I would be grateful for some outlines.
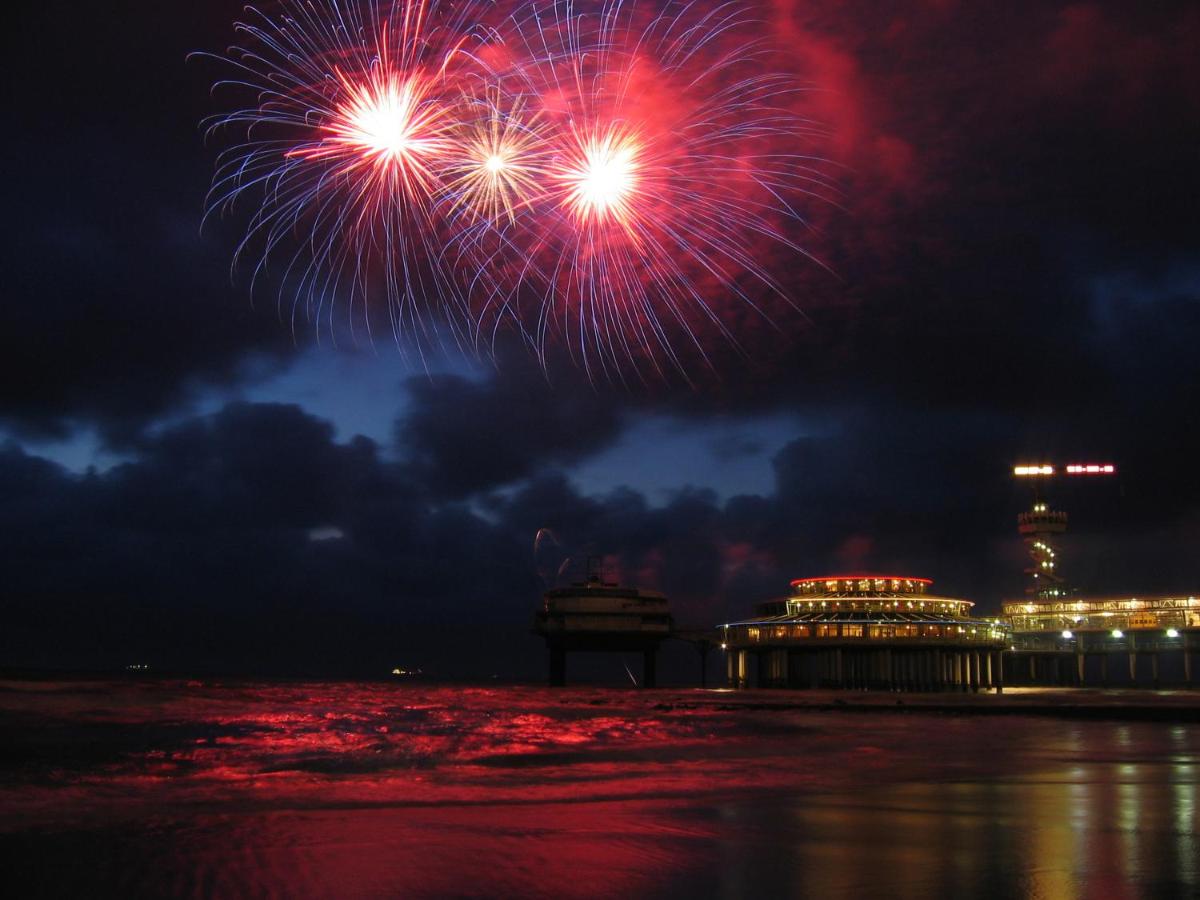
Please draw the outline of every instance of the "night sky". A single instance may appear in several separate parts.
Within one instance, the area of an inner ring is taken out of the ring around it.
[[[1197,398],[1200,394],[1200,55],[1200,10],[1186,4],[910,3],[778,0],[760,13],[805,84],[806,111],[832,133],[823,150],[842,192],[839,208],[814,203],[800,240],[826,267],[794,260],[787,276],[801,312],[780,311],[773,328],[749,315],[733,322],[744,353],[715,346],[712,369],[646,383],[588,379],[563,353],[552,353],[547,374],[518,342],[501,340],[494,362],[449,353],[421,370],[385,337],[356,346],[291,318],[230,268],[238,217],[199,227],[218,146],[205,144],[199,122],[221,108],[209,92],[214,67],[187,54],[227,47],[242,3],[20,4],[9,16],[3,303],[0,307],[0,665],[200,669],[237,672],[381,672],[397,664],[422,664],[441,676],[537,677],[545,662],[529,626],[547,572],[563,554],[603,556],[612,576],[669,593],[679,623],[707,627],[747,613],[752,603],[786,592],[788,579],[849,569],[924,576],[989,613],[1022,589],[1023,552],[1013,522],[1030,495],[1008,475],[1015,461],[1116,461],[1118,480],[1056,487],[1050,497],[1073,515],[1064,567],[1073,584],[1100,593],[1200,590]],[[556,536],[533,552],[539,528]]]

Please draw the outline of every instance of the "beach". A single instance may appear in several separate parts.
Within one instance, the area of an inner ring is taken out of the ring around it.
[[[376,897],[809,896],[1190,896],[1200,887],[1196,811],[1200,796],[1200,731],[1192,693],[1097,692],[1070,707],[1059,692],[1009,692],[1002,697],[766,691],[633,690],[381,683],[202,680],[11,680],[0,685],[0,796],[3,879],[23,895]],[[1140,719],[1121,713],[1126,708],[1156,709]]]

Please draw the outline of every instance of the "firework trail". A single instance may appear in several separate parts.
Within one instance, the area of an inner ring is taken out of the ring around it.
[[[736,344],[732,307],[755,308],[765,294],[791,299],[770,271],[780,253],[806,255],[794,237],[804,222],[797,203],[835,193],[819,159],[802,151],[822,137],[820,129],[791,111],[799,89],[791,76],[768,68],[769,49],[753,35],[760,29],[739,5],[668,2],[653,12],[620,0],[604,0],[586,7],[567,0],[532,0],[504,20],[486,3],[421,0],[285,0],[276,16],[250,10],[252,21],[236,26],[243,43],[220,58],[239,73],[217,85],[245,92],[246,105],[209,121],[209,132],[235,130],[241,140],[221,154],[210,198],[210,212],[252,202],[255,208],[237,257],[257,254],[256,277],[281,254],[280,298],[295,291],[294,313],[334,323],[335,297],[369,325],[372,306],[384,302],[398,343],[431,337],[443,322],[460,341],[487,350],[504,328],[515,328],[546,362],[547,347],[562,341],[590,375],[625,380],[626,372],[686,370],[678,344],[690,345],[706,360],[706,336],[715,333]]]

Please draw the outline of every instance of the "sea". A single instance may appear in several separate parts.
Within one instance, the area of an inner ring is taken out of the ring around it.
[[[904,704],[850,710],[782,692],[604,689],[339,682],[155,679],[0,681],[0,895],[11,897],[522,898],[660,897],[1103,898],[1200,896],[1200,725],[1189,722],[945,711]]]

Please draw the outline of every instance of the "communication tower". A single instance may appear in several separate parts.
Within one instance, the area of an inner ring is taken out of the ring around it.
[[[1028,577],[1025,592],[1030,599],[1051,600],[1065,596],[1067,589],[1061,569],[1058,539],[1067,530],[1068,520],[1067,512],[1052,509],[1042,495],[1041,487],[1046,481],[1060,476],[1071,477],[1110,476],[1117,474],[1113,464],[1074,463],[1059,467],[1053,464],[1041,463],[1015,465],[1013,471],[1014,477],[1032,482],[1034,497],[1031,509],[1018,515],[1018,530],[1026,546],[1031,563],[1024,571]]]

